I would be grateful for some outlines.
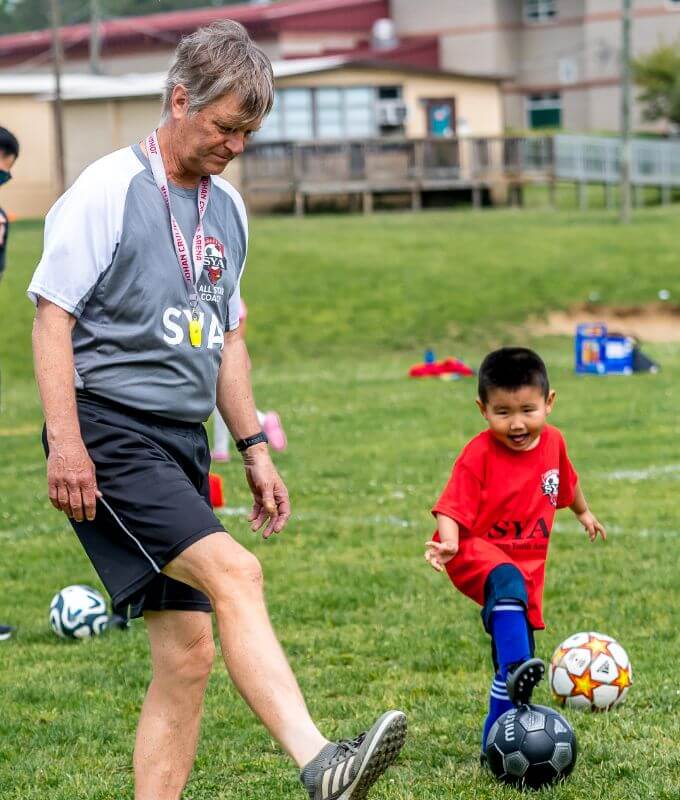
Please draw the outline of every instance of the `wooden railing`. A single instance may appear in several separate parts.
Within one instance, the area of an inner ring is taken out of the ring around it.
[[[611,184],[619,179],[619,141],[615,138],[560,135],[529,137],[473,137],[442,139],[377,139],[300,142],[267,142],[251,144],[242,160],[242,189],[246,195],[254,196],[260,193],[291,194],[297,213],[303,213],[306,197],[315,195],[362,194],[365,210],[371,210],[375,194],[395,192],[411,193],[413,208],[420,207],[423,191],[468,190],[475,205],[481,203],[481,192],[503,187],[511,192],[530,182],[554,185],[556,181],[568,181],[582,185],[589,183]],[[639,139],[633,142],[631,176],[634,185],[680,186],[680,143]]]

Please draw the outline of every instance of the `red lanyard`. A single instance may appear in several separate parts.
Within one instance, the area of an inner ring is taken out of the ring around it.
[[[189,250],[184,236],[172,211],[168,182],[157,138],[157,131],[153,131],[146,139],[146,148],[155,182],[165,202],[169,215],[174,247],[187,290],[191,312],[191,320],[189,328],[191,345],[198,348],[201,343],[201,328],[197,309],[198,303],[198,296],[196,288],[196,281],[202,270],[205,239],[203,229],[203,218],[209,202],[211,183],[210,178],[205,176],[201,178],[198,191],[197,202],[199,220],[193,237],[190,260]]]

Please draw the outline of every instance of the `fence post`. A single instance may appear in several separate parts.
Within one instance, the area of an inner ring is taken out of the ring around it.
[[[604,185],[605,203],[606,209],[610,210],[614,207],[613,198],[613,188],[610,182],[606,182]]]
[[[577,193],[579,209],[582,211],[588,210],[588,203],[587,188],[588,184],[581,180],[577,185]]]

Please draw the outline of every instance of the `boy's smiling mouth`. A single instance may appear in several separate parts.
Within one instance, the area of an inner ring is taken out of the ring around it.
[[[520,446],[525,444],[529,442],[530,438],[530,434],[527,432],[519,434],[508,434],[509,440],[515,445]]]

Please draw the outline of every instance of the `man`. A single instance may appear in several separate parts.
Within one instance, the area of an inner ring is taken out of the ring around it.
[[[11,178],[11,170],[19,153],[19,143],[15,136],[4,127],[0,127],[0,186],[8,182]],[[0,207],[0,282],[4,273],[6,261],[6,248],[8,239],[9,227],[8,217],[4,210]],[[10,639],[15,629],[11,626],[4,624],[0,624],[0,642]]]
[[[66,513],[117,608],[144,616],[150,639],[153,675],[140,717],[134,756],[135,800],[179,800],[195,758],[204,692],[214,657],[210,610],[215,609],[224,661],[239,692],[301,770],[301,779],[312,800],[359,800],[396,757],[406,736],[405,716],[396,710],[383,715],[368,732],[353,740],[329,743],[317,729],[270,624],[264,600],[261,568],[256,558],[227,534],[208,504],[209,450],[203,425],[216,403],[242,453],[246,477],[253,495],[252,530],[264,529],[264,538],[283,530],[291,513],[287,490],[270,459],[264,434],[259,430],[248,374],[246,345],[238,332],[239,286],[247,247],[247,221],[242,199],[220,175],[269,111],[274,97],[271,63],[236,22],[221,22],[200,30],[180,42],[166,80],[161,126],[142,143],[111,154],[90,166],[47,215],[44,252],[28,291],[37,308],[33,337],[35,365],[46,421],[43,439],[48,457],[49,498],[54,506]]]

